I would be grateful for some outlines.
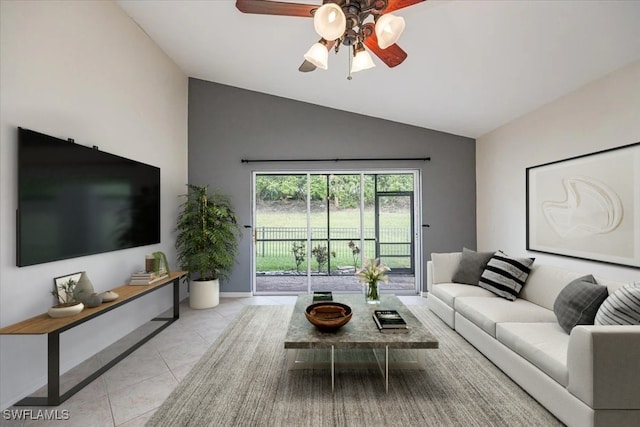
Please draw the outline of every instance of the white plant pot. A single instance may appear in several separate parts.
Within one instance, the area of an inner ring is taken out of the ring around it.
[[[48,315],[53,318],[60,318],[72,316],[77,314],[81,312],[84,308],[84,303],[79,303],[71,306],[59,307],[50,307],[48,310]]]
[[[192,309],[205,309],[214,307],[219,304],[219,280],[204,281],[190,280],[190,289],[189,304]]]

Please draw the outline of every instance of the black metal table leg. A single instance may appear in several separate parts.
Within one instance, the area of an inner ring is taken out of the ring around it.
[[[180,279],[178,276],[173,282],[173,318],[178,320],[179,316],[179,289]]]
[[[50,406],[56,406],[60,404],[60,332],[52,332],[47,335],[48,337],[48,367],[47,404]]]

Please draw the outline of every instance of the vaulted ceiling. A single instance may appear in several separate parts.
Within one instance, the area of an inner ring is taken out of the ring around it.
[[[389,68],[374,56],[375,68],[355,73],[352,80],[347,80],[348,68],[347,48],[329,56],[329,69],[305,73],[298,72],[304,52],[318,39],[311,18],[247,14],[237,11],[234,0],[210,1],[122,0],[117,2],[124,10],[188,76],[282,97],[475,138],[628,64],[640,59],[640,1],[534,1],[530,0],[494,1],[430,0],[394,12],[405,18],[406,28],[398,43],[408,54],[408,58],[396,68]],[[321,4],[321,0],[299,0],[298,3]]]

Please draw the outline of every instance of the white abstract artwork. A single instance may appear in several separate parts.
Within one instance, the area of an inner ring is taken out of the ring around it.
[[[527,249],[532,250],[629,266],[640,267],[640,142],[618,148],[527,168]]]

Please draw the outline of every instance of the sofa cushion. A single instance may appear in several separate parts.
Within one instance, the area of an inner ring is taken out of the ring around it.
[[[609,296],[601,305],[595,317],[595,325],[640,325],[640,282],[626,285],[621,287]]]
[[[595,278],[591,275],[587,275],[572,281],[560,292],[554,304],[554,312],[558,320],[559,325],[569,334],[575,325],[593,325],[596,314],[600,306],[608,296],[608,292],[607,287],[597,284]]]
[[[461,256],[461,252],[455,252],[453,253],[432,253],[431,256],[433,272],[433,284],[442,283],[452,283],[452,277],[459,264]]]
[[[455,283],[444,283],[433,286],[432,290],[432,294],[452,308],[454,308],[455,299],[459,297],[475,296],[484,297],[497,298],[497,296],[491,292],[477,286]]]
[[[522,299],[511,301],[501,298],[471,297],[460,297],[455,299],[455,309],[456,311],[495,338],[495,323],[506,322],[556,322],[556,317],[552,310],[547,309]]]
[[[465,248],[463,248],[459,264],[452,278],[453,282],[473,285],[477,286],[481,276],[485,269],[487,264],[495,252],[478,252]]]
[[[557,322],[551,323],[497,323],[496,328],[496,337],[501,343],[537,367],[564,387],[568,386],[567,352],[570,338]]]
[[[479,283],[480,286],[502,297],[512,301],[516,300],[517,297],[525,283],[529,273],[531,264],[534,262],[534,258],[514,258],[507,255],[501,251],[497,251],[488,263],[485,270],[482,274]]]
[[[584,276],[585,274],[558,268],[547,265],[542,264],[538,265],[532,265],[526,284],[521,291],[519,297],[527,300],[536,304],[552,310],[556,299],[562,289],[569,283],[575,279]]]

